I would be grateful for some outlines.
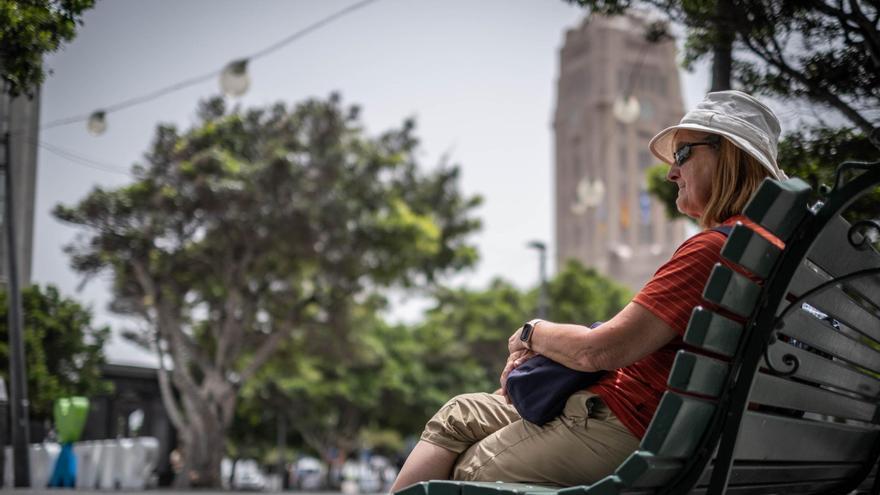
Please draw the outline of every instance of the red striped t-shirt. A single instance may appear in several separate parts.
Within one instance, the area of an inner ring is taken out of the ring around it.
[[[708,306],[701,296],[714,264],[720,261],[736,269],[719,256],[726,239],[725,234],[712,230],[705,230],[688,239],[675,251],[670,260],[661,266],[633,300],[657,316],[678,333],[677,337],[657,351],[626,367],[611,371],[589,390],[599,395],[625,426],[639,438],[643,437],[661,399],[677,351],[684,347],[682,339],[693,309],[697,305]],[[747,225],[781,248],[783,244],[765,230],[744,216],[738,215],[727,220],[721,225],[734,225],[737,221]]]

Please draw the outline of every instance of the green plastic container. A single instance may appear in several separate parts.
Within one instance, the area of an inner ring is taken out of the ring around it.
[[[87,418],[89,406],[89,400],[84,397],[70,397],[58,399],[55,403],[54,410],[55,425],[60,443],[72,443],[77,441],[81,435]]]

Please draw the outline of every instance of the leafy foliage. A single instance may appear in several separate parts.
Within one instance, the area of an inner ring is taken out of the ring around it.
[[[244,111],[227,109],[222,99],[207,100],[199,107],[199,122],[183,134],[171,126],[159,126],[145,165],[135,166],[136,182],[114,190],[96,189],[76,206],[57,206],[55,216],[84,229],[82,237],[68,248],[74,268],[88,277],[107,270],[113,275],[114,311],[139,316],[149,324],[137,340],[169,356],[174,365],[167,373],[182,398],[178,401],[166,386],[164,400],[202,485],[217,486],[225,432],[233,418],[238,394],[273,355],[287,348],[299,377],[315,377],[315,369],[359,357],[346,352],[357,348],[357,303],[386,286],[416,287],[434,283],[438,277],[473,265],[477,252],[466,239],[480,224],[469,215],[480,199],[458,193],[458,168],[444,163],[428,172],[421,171],[415,158],[418,145],[412,120],[375,138],[367,137],[354,106],[345,107],[337,94],[325,100],[309,100],[289,108],[282,104]],[[356,365],[373,366],[372,357]]]
[[[633,295],[628,289],[612,280],[604,277],[592,268],[587,268],[573,260],[569,260],[562,269],[549,283],[549,298],[552,302],[550,310],[550,319],[554,321],[567,322],[588,325],[597,321],[606,321],[615,315],[632,299]]]
[[[819,199],[818,192],[821,185],[833,186],[835,179],[835,172],[838,166],[845,161],[870,161],[878,159],[878,154],[872,143],[863,135],[850,129],[832,129],[814,128],[791,133],[780,143],[779,156],[779,165],[792,174],[805,180],[814,188],[814,200]],[[880,218],[880,189],[876,189],[860,198],[847,209],[844,215],[850,221]],[[843,180],[849,180],[848,176]]]
[[[650,167],[646,171],[648,191],[658,199],[664,207],[667,216],[672,219],[679,218],[689,218],[678,210],[676,203],[678,192],[678,186],[673,182],[668,181],[666,177],[670,166],[661,163]]]
[[[8,92],[14,96],[24,93],[31,93],[33,89],[41,84],[45,78],[42,62],[43,55],[57,50],[63,42],[72,40],[75,35],[77,24],[82,24],[82,13],[94,6],[94,0],[4,0],[0,5],[0,69]]]
[[[59,398],[78,395],[87,397],[109,392],[111,384],[102,380],[100,367],[104,363],[103,346],[110,333],[109,327],[96,328],[91,324],[91,313],[72,299],[61,296],[56,287],[50,285],[43,288],[35,285],[22,290],[22,301],[27,380],[30,406],[29,414],[32,419],[53,419],[53,402]],[[8,308],[6,291],[0,293],[0,374],[8,384],[9,357],[7,312]]]

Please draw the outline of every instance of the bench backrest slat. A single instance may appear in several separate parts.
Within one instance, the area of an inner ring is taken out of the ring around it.
[[[822,231],[815,242],[808,255],[808,259],[832,276],[840,277],[859,270],[880,267],[880,255],[873,248],[863,249],[856,249],[848,240],[849,223],[839,216],[835,216]],[[858,291],[876,306],[880,307],[880,273],[875,275],[848,281],[846,285]]]
[[[688,344],[718,354],[729,357],[735,354],[743,329],[742,324],[728,318],[708,309],[698,306],[693,310],[683,341]]]
[[[684,463],[681,459],[660,457],[641,451],[636,451],[616,470],[615,474],[626,487],[648,487],[664,485],[678,473]]]
[[[670,388],[689,393],[713,397],[718,397],[722,392],[727,381],[730,365],[723,361],[682,350],[676,354],[673,367],[667,382]]]
[[[686,457],[692,454],[702,432],[705,428],[714,412],[716,405],[708,401],[682,395],[668,390],[663,396],[656,412],[640,445],[640,450],[664,457]]]
[[[799,419],[760,412],[749,411],[744,414],[740,427],[735,453],[737,460],[758,461],[837,462],[863,461],[880,434],[876,428]]]
[[[741,486],[729,486],[725,492],[725,495],[747,495],[764,494],[785,495],[825,493],[833,493],[829,490],[839,487],[840,480],[822,481],[811,481],[780,483],[752,484]],[[701,487],[689,492],[692,495],[703,495],[708,493],[708,487]]]
[[[797,359],[798,365],[793,376],[799,379],[816,384],[828,386],[859,394],[863,397],[877,401],[880,397],[880,380],[873,376],[864,373],[839,361],[832,360],[817,354],[782,341],[778,341],[768,347],[767,354],[772,363],[778,368],[785,365],[783,358],[787,355],[792,355]]]
[[[862,466],[858,463],[781,463],[767,464],[763,463],[751,464],[744,461],[735,465],[730,480],[731,485],[795,482],[802,481],[814,481],[844,478],[853,474]],[[708,484],[708,471],[698,484]]]
[[[745,268],[750,272],[763,279],[767,277],[782,251],[759,234],[741,223],[737,223],[723,247],[721,253],[724,258]]]
[[[749,462],[740,462],[734,465],[731,475],[731,485],[752,485],[768,483],[774,483],[818,481],[844,478],[857,472],[862,464],[856,462],[808,463],[799,462],[793,463],[779,462],[770,464]],[[617,476],[625,486],[633,488],[646,488],[662,486],[672,480],[684,462],[672,459],[660,459],[644,454],[637,453],[627,460],[628,469],[619,470]],[[708,485],[711,471],[707,469],[697,483],[697,487]]]
[[[821,351],[831,354],[846,361],[875,372],[880,371],[880,353],[865,342],[854,339],[833,328],[829,323],[814,316],[801,309],[797,309],[789,313],[784,322],[785,326],[779,332]]]
[[[788,240],[801,221],[809,213],[806,207],[810,196],[811,190],[810,186],[801,179],[795,178],[782,181],[776,181],[768,178],[764,180],[745,208],[743,214],[779,238],[784,242]]]
[[[838,287],[834,287],[805,297],[805,302],[852,328],[858,329],[862,333],[880,342],[880,315],[873,314],[861,304],[852,299],[846,292]],[[798,297],[831,279],[816,271],[806,263],[800,266],[789,288],[792,299]],[[779,314],[790,305],[787,300],[779,306]]]
[[[748,317],[754,309],[761,291],[761,287],[742,274],[736,272],[724,265],[717,263],[711,273],[703,292],[704,299],[717,305],[739,316]]]
[[[794,381],[785,378],[762,372],[757,375],[750,398],[750,402],[758,404],[785,408],[793,410],[831,416],[844,419],[853,419],[866,422],[874,420],[877,410],[877,403],[858,399],[823,388]]]

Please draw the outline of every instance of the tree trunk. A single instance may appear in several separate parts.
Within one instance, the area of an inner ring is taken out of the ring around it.
[[[330,449],[323,450],[322,459],[328,464],[327,479],[326,477],[327,488],[338,490],[341,486],[343,480],[343,467],[348,457],[349,453],[346,449],[337,448],[332,450],[335,450],[336,455],[332,457],[329,455]]]
[[[731,24],[734,13],[734,6],[732,0],[717,0],[715,21],[717,37],[713,45],[713,59],[711,91],[718,91],[731,89],[732,69],[732,59],[733,43],[735,34]]]
[[[232,386],[211,378],[213,374],[209,372],[198,387],[189,382],[184,384],[184,377],[177,374],[182,372],[177,367],[173,372],[177,379],[183,386],[179,386],[183,416],[185,417],[185,427],[177,430],[184,457],[184,470],[180,480],[175,482],[176,487],[222,488],[221,463],[226,451],[226,431],[234,411],[236,399]]]
[[[226,450],[226,436],[219,422],[213,421],[209,418],[190,418],[190,429],[184,432],[179,432],[179,438],[184,458],[184,468],[179,478],[175,480],[175,488],[197,487],[202,488],[221,488],[222,482],[220,465]]]

